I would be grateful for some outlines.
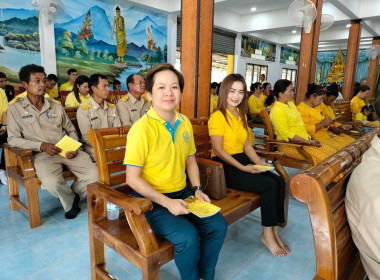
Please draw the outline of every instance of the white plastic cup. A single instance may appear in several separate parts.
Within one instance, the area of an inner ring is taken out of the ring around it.
[[[110,220],[115,220],[119,218],[119,207],[113,203],[107,202],[107,219]]]

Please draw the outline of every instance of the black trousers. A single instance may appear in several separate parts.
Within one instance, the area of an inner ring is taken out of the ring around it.
[[[213,160],[222,163],[224,168],[227,186],[231,188],[253,193],[260,194],[261,196],[261,208],[262,226],[278,226],[279,223],[285,222],[284,211],[284,204],[286,183],[281,177],[269,171],[263,173],[255,174],[242,171],[224,161],[218,157],[213,157]],[[232,157],[243,165],[253,164],[245,153],[231,155]]]
[[[3,149],[1,154],[0,163],[0,169],[6,170],[5,169],[5,156],[4,149]],[[7,142],[7,132],[3,133],[5,134],[0,135],[0,144],[8,143]],[[0,129],[2,125],[0,123]]]

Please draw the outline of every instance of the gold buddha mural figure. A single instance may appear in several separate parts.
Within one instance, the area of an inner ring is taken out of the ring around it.
[[[344,57],[341,49],[340,48],[332,64],[328,73],[325,78],[326,82],[339,82],[343,80],[344,76],[344,68],[345,66],[344,61]]]

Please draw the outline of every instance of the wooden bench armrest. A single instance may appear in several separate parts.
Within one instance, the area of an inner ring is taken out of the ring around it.
[[[265,158],[271,160],[275,158],[279,159],[283,157],[284,157],[285,154],[281,152],[271,152],[261,151],[255,150],[256,154],[260,157],[264,157]]]
[[[289,142],[282,140],[266,139],[265,142],[269,144],[282,144],[296,147],[307,146],[312,146],[312,144],[301,142],[295,141]]]
[[[130,196],[113,189],[105,184],[98,182],[87,185],[89,186],[87,188],[88,193],[90,193],[114,204],[122,208],[127,212],[132,213],[139,215],[149,211],[153,209],[152,203],[149,199]]]
[[[208,159],[196,157],[197,162],[207,164],[218,166],[218,167],[223,168],[223,167],[222,163]]]
[[[28,157],[32,156],[32,150],[30,149],[26,149],[13,147],[8,144],[4,144],[4,147],[8,147],[6,148],[11,152],[12,152],[18,156],[23,157]]]

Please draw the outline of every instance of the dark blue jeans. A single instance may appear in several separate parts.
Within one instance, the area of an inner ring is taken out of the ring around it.
[[[149,211],[145,215],[154,233],[166,239],[173,244],[175,248],[174,259],[180,274],[182,280],[198,280],[201,278],[205,280],[210,280],[214,279],[215,273],[215,269],[219,254],[224,241],[227,229],[227,223],[223,216],[219,213],[210,217],[204,218],[200,218],[192,214],[175,216],[166,208],[153,202],[153,210]],[[178,192],[163,194],[170,198],[177,199],[185,199],[194,194],[188,186],[182,190]],[[142,196],[133,191],[132,195],[141,197]]]

